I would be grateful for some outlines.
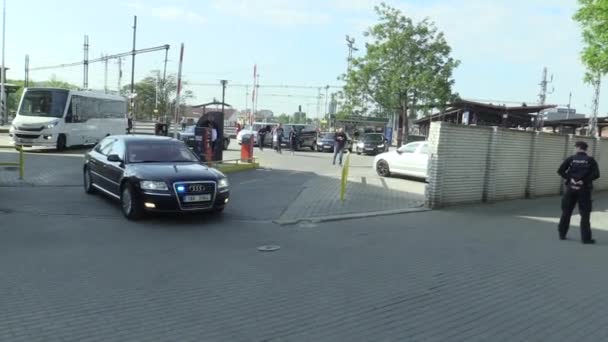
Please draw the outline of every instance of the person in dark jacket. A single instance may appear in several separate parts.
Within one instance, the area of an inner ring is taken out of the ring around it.
[[[334,143],[334,147],[333,164],[334,166],[336,162],[336,158],[339,154],[339,164],[341,167],[343,160],[343,155],[347,140],[347,137],[342,128],[339,128],[334,137],[335,142]]]
[[[262,152],[263,151],[266,134],[268,134],[267,128],[263,126],[258,131],[258,142],[259,148]]]
[[[297,148],[297,134],[294,127],[291,127],[291,129],[289,135],[289,141],[291,149],[292,155],[294,155]]]
[[[567,158],[558,169],[558,173],[565,181],[565,190],[562,200],[562,214],[558,228],[559,236],[560,240],[565,240],[568,232],[572,214],[575,207],[578,203],[579,212],[581,216],[580,228],[581,232],[581,239],[583,244],[594,244],[595,240],[593,239],[590,224],[590,216],[592,209],[592,197],[593,181],[600,177],[599,167],[595,159],[587,154],[588,144],[582,141],[575,143],[575,154]]]

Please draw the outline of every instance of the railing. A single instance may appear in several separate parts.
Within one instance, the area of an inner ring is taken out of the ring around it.
[[[12,149],[16,148],[19,152],[19,161],[17,162],[0,162],[0,166],[18,167],[19,175],[19,179],[23,181],[24,175],[24,155],[23,148],[22,146],[4,145],[0,145],[0,149],[4,148],[5,149]]]

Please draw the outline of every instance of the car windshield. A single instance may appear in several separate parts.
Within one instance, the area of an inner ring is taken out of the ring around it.
[[[150,163],[154,162],[165,163],[196,162],[199,161],[194,154],[189,150],[185,144],[175,141],[156,141],[145,140],[141,141],[132,141],[127,144],[127,163]]]
[[[68,92],[63,90],[28,90],[23,97],[23,99],[18,114],[24,116],[36,116],[45,117],[62,118],[63,116],[68,96]]]
[[[321,139],[328,139],[333,140],[335,136],[335,133],[322,133],[321,135]]]
[[[366,135],[363,137],[363,141],[373,143],[378,142],[378,143],[383,141],[383,137],[382,135],[374,134],[369,134],[371,135]]]
[[[193,126],[188,126],[184,131],[185,133],[189,133],[194,134],[196,125],[191,125]]]

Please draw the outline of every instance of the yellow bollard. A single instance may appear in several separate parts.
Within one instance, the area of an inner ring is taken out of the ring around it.
[[[340,196],[342,203],[345,199],[345,194],[348,178],[348,174],[350,162],[350,153],[348,153],[342,171],[341,187]]]
[[[23,180],[24,176],[24,157],[23,146],[19,146],[19,179],[22,180]]]

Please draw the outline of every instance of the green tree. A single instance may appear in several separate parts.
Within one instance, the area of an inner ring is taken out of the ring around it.
[[[146,77],[142,80],[134,84],[134,90],[137,95],[134,101],[136,119],[154,119],[157,117],[170,119],[174,116],[175,103],[177,91],[177,77],[174,75],[168,75],[164,83],[158,71],[152,71],[150,75]],[[182,91],[180,101],[182,109],[188,101],[195,98],[192,91],[183,89],[188,84],[182,80]],[[121,95],[128,96],[130,92],[130,85],[125,85],[121,91]],[[156,108],[158,108],[158,113],[154,113]]]
[[[366,46],[365,56],[353,60],[351,70],[343,77],[346,82],[344,89],[346,100],[343,110],[357,112],[356,107],[360,108],[359,114],[367,115],[367,108],[362,108],[361,103],[367,95],[384,112],[398,111],[399,116],[398,146],[405,138],[406,142],[409,126],[406,116],[409,108],[411,119],[416,118],[418,106],[432,106],[442,109],[457,96],[451,92],[454,82],[452,78],[453,70],[459,65],[459,61],[451,57],[451,49],[444,36],[428,19],[415,23],[398,9],[383,3],[374,8],[380,21],[363,34],[371,41]]]
[[[287,124],[290,123],[290,116],[285,113],[281,113],[283,114],[279,115],[277,119],[279,123],[283,124]]]
[[[587,82],[599,88],[602,76],[608,74],[608,0],[579,0],[580,7],[573,18],[581,24],[583,31],[583,38],[585,45],[582,52],[582,60],[587,69],[584,79]]]

